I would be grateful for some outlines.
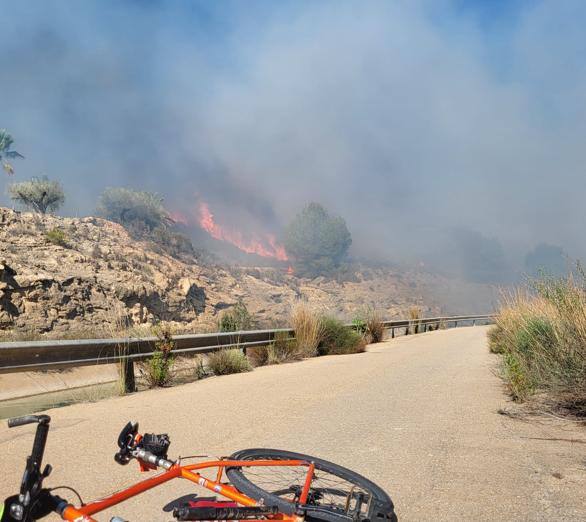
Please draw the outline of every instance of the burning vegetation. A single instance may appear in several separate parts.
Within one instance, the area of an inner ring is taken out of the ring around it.
[[[278,244],[274,235],[267,233],[262,238],[245,238],[241,232],[219,224],[214,219],[214,215],[211,211],[207,203],[200,201],[198,211],[198,222],[199,226],[215,239],[228,242],[244,252],[250,254],[255,254],[264,257],[269,257],[281,261],[288,261],[289,258],[284,247]]]

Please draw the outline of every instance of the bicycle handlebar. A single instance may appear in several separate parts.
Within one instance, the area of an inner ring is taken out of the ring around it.
[[[33,423],[46,424],[50,423],[50,417],[47,415],[28,415],[24,416],[8,419],[7,423],[9,428],[11,428]]]

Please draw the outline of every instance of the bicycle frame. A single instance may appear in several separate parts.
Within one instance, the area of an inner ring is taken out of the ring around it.
[[[225,467],[280,466],[307,466],[308,470],[303,489],[299,500],[301,504],[306,502],[314,471],[314,465],[305,461],[297,460],[260,460],[254,461],[218,460],[186,465],[175,464],[171,468],[145,480],[109,496],[89,503],[79,507],[68,505],[61,515],[63,520],[74,522],[98,522],[91,516],[98,513],[169,481],[178,478],[186,479],[244,506],[255,506],[259,505],[257,501],[241,493],[235,487],[221,483]],[[287,522],[299,522],[303,517],[279,513],[270,518]],[[216,479],[212,480],[203,477],[198,471],[210,468],[217,468]],[[264,522],[260,519],[247,519],[246,522]]]

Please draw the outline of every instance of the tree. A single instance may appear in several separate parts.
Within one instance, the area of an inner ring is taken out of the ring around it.
[[[131,228],[142,228],[149,232],[160,226],[165,226],[172,223],[172,220],[163,206],[163,201],[161,197],[154,193],[133,190],[120,187],[106,189],[99,198],[98,213],[105,218]]]
[[[449,247],[448,259],[453,261],[467,280],[479,283],[497,283],[504,282],[508,276],[504,250],[500,242],[495,238],[490,238],[479,232],[464,228],[452,229],[451,237],[452,241],[448,243]]]
[[[36,212],[43,214],[56,211],[63,205],[65,199],[62,185],[57,181],[50,181],[46,176],[41,177],[33,177],[30,181],[15,183],[8,187],[11,199],[19,203]]]
[[[343,218],[330,215],[324,207],[317,203],[310,203],[302,210],[288,226],[285,233],[285,247],[288,253],[293,256],[298,273],[309,275],[331,274],[347,256],[348,250],[352,242],[350,233]]]
[[[567,256],[562,248],[559,246],[543,243],[537,245],[534,249],[525,256],[525,267],[529,274],[536,277],[541,271],[552,276],[561,276],[567,273],[569,265]]]
[[[11,135],[4,129],[0,129],[0,162],[2,162],[3,167],[7,174],[11,175],[14,173],[14,169],[7,159],[21,158],[21,159],[25,158],[21,154],[11,149],[12,145],[14,141]]]

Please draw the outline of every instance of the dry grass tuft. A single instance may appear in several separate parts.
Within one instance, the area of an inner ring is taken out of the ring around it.
[[[374,307],[369,307],[367,311],[365,319],[367,328],[366,331],[368,338],[369,343],[377,343],[383,341],[385,333],[385,328],[383,322],[382,316]]]
[[[314,307],[310,306],[308,302],[303,300],[299,300],[294,304],[291,315],[291,320],[295,334],[297,350],[301,357],[311,357],[316,356],[318,352],[318,348],[322,335],[322,328],[321,314]]]
[[[420,321],[422,314],[421,309],[417,306],[411,306],[408,312],[410,324],[409,327],[409,333],[413,334],[414,333],[419,330],[420,325]]]

